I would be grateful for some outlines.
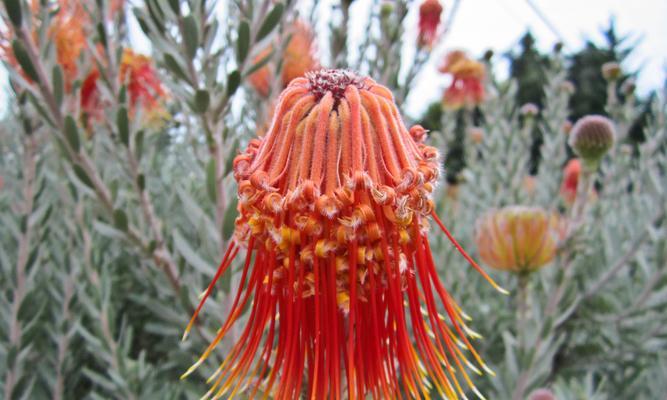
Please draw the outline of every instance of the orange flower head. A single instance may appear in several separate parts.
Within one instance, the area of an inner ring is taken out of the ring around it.
[[[563,179],[560,191],[562,197],[568,205],[573,204],[576,197],[580,172],[581,174],[581,161],[577,158],[569,160],[563,171]]]
[[[532,272],[544,266],[554,258],[558,246],[563,237],[563,225],[557,214],[551,214],[540,208],[519,206],[512,206],[497,210],[493,210],[478,220],[476,226],[476,241],[482,260],[493,268],[520,273]]]
[[[86,47],[86,36],[90,19],[80,3],[63,2],[60,10],[49,30],[49,34],[55,45],[58,64],[62,67],[65,80],[65,87],[68,92],[71,88],[72,83],[77,77],[77,61],[81,53]]]
[[[424,0],[419,9],[419,21],[418,44],[420,46],[432,47],[437,37],[437,32],[440,22],[443,8],[439,1],[440,0]]]
[[[308,72],[319,69],[319,62],[314,56],[314,36],[312,31],[306,23],[298,21],[293,24],[289,33],[291,37],[289,42],[283,54],[282,81],[285,88],[294,78],[302,77]]]
[[[120,67],[120,81],[126,83],[130,100],[130,105],[133,109],[140,106],[150,110],[156,107],[160,107],[160,101],[166,94],[164,87],[160,81],[154,68],[150,57],[136,53],[131,50],[126,48],[123,52]]]
[[[478,105],[483,102],[485,95],[484,85],[483,81],[485,76],[485,67],[482,63],[469,58],[464,52],[457,50],[447,54],[443,63],[439,69],[440,72],[452,75],[452,80],[450,85],[446,90],[444,94],[443,103],[447,108],[456,109],[463,107],[470,107]]]
[[[98,69],[93,69],[82,82],[80,90],[80,108],[85,121],[84,125],[89,126],[91,121],[100,121],[103,117],[103,111],[102,102],[100,98],[100,93],[97,87],[97,83],[100,75]]]
[[[309,398],[397,398],[402,393],[427,397],[432,388],[450,399],[465,397],[463,385],[475,389],[467,371],[488,370],[469,340],[477,335],[466,326],[465,315],[447,292],[439,278],[427,235],[430,221],[434,220],[465,258],[489,280],[485,272],[460,248],[435,213],[431,193],[439,175],[439,156],[437,150],[420,142],[424,128],[406,129],[390,91],[374,81],[343,70],[321,70],[293,80],[280,96],[270,128],[263,138],[253,140],[233,162],[239,202],[234,238],[187,329],[186,335],[218,279],[244,247],[246,253],[240,286],[229,314],[219,333],[185,377],[204,361],[249,305],[250,311],[241,336],[212,378],[209,396],[234,398],[243,389],[251,399],[259,390],[276,398],[296,398],[307,392]],[[446,317],[439,315],[435,303],[443,304]]]
[[[249,82],[258,94],[263,97],[267,97],[270,91],[273,78],[273,73],[269,64],[265,64],[264,66],[256,71],[248,77]],[[273,50],[272,46],[268,46],[258,53],[253,60],[253,64],[258,63],[270,55]]]
[[[122,54],[118,77],[121,84],[126,84],[129,98],[130,113],[133,117],[140,108],[144,113],[143,121],[150,125],[158,124],[170,116],[164,105],[164,99],[167,93],[155,70],[150,57],[136,53],[127,47]],[[89,73],[82,83],[80,91],[80,105],[83,116],[87,122],[94,121],[100,121],[103,117],[104,102],[97,86],[100,75],[99,71],[94,67]]]
[[[300,21],[296,21],[286,33],[289,37],[289,41],[282,54],[281,88],[285,88],[293,79],[304,76],[307,72],[319,69],[319,62],[315,56],[314,37],[312,30],[305,22]],[[269,95],[274,74],[270,66],[267,64],[252,74],[249,78],[251,84],[260,95],[264,97]],[[274,48],[273,46],[268,46],[256,55],[253,61],[255,64],[270,55]]]
[[[65,89],[68,93],[77,77],[77,61],[83,50],[87,47],[86,39],[90,26],[90,19],[80,2],[61,0],[48,6],[53,15],[48,31],[49,40],[53,41],[55,49],[57,63],[61,66],[65,83]],[[21,69],[13,53],[11,42],[15,35],[12,27],[0,30],[0,58],[9,64],[14,70],[19,70],[23,78],[32,84],[32,79]],[[39,32],[38,27],[41,22],[35,16],[39,15],[42,5],[37,1],[33,1],[30,6],[33,18],[31,22],[33,29],[31,33],[34,42],[39,46]]]

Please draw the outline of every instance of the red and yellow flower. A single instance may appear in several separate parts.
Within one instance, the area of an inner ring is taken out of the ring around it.
[[[70,91],[72,84],[78,76],[77,62],[81,54],[87,46],[86,38],[89,33],[91,24],[89,16],[79,1],[59,0],[53,7],[53,14],[52,19],[49,23],[48,37],[54,44],[57,63],[62,67],[66,93]],[[20,68],[12,49],[11,42],[16,35],[11,29],[2,33],[0,41],[0,58],[9,64],[14,69],[21,71],[21,76],[29,82],[33,81]],[[32,39],[39,47],[38,25],[42,22],[34,18],[33,23]],[[31,5],[32,16],[36,16],[40,12],[41,4],[34,0]]]
[[[550,262],[555,256],[558,246],[563,238],[564,232],[564,226],[560,218],[556,214],[550,213],[538,207],[512,206],[498,210],[494,210],[488,213],[478,220],[476,226],[476,241],[481,259],[490,266],[496,269],[521,273],[531,272],[539,269]]]
[[[485,67],[483,63],[471,59],[462,51],[456,50],[447,54],[443,63],[439,69],[440,72],[451,75],[452,79],[450,86],[446,89],[443,99],[443,103],[447,108],[454,109],[458,109],[462,107],[473,107],[483,103],[485,96],[484,82],[485,72]]]
[[[167,93],[158,76],[150,57],[136,53],[130,49],[125,48],[123,52],[119,69],[119,83],[126,85],[129,98],[130,114],[134,115],[140,110],[145,113],[143,117],[144,121],[150,124],[156,123],[169,117],[169,114],[164,105],[164,99]],[[104,101],[97,86],[100,74],[96,68],[90,72],[81,85],[80,100],[81,110],[87,120],[99,121],[103,116]]]
[[[270,128],[263,138],[252,140],[245,151],[234,159],[234,176],[238,183],[239,207],[234,238],[186,331],[186,336],[216,282],[240,252],[245,252],[241,283],[228,316],[217,335],[185,377],[201,365],[249,306],[249,315],[239,339],[211,378],[210,397],[233,396],[245,390],[251,399],[259,390],[276,398],[297,398],[306,392],[309,398],[400,398],[401,394],[427,399],[432,388],[446,398],[465,398],[463,384],[477,392],[467,371],[489,371],[470,341],[478,336],[466,326],[466,317],[440,281],[428,239],[429,221],[434,221],[465,258],[495,286],[485,272],[464,252],[435,214],[432,193],[441,166],[437,149],[423,144],[424,129],[418,126],[405,128],[391,92],[371,79],[340,70],[321,70],[293,80],[280,96]],[[437,302],[444,306],[445,318],[438,313]]]

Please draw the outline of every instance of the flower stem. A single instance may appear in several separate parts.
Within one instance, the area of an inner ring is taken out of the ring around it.
[[[528,306],[527,302],[528,294],[529,273],[519,273],[517,276],[518,283],[517,288],[517,333],[518,343],[520,351],[524,351],[526,348],[526,339]]]

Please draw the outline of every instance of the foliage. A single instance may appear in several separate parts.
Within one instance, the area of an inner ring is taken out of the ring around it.
[[[268,44],[282,49],[290,39],[285,30],[297,20],[322,15],[319,4],[308,14],[293,1],[147,1],[141,2],[83,1],[85,40],[72,77],[58,60],[58,46],[48,39],[59,18],[56,7],[31,7],[27,1],[4,1],[1,12],[6,29],[1,45],[13,92],[10,116],[0,125],[0,374],[4,399],[78,398],[200,398],[208,386],[199,376],[178,380],[215,335],[240,283],[237,264],[221,279],[188,341],[180,338],[201,293],[215,273],[234,226],[237,193],[231,174],[233,156],[266,124],[273,100],[254,93],[248,78],[265,65],[281,70],[280,51],[255,59]],[[562,126],[568,116],[592,111],[578,106],[579,85],[574,95],[563,89],[568,69],[584,59],[566,60],[561,53],[538,57],[544,66],[540,119],[520,117],[517,80],[536,71],[531,67],[507,81],[486,80],[488,98],[476,111],[430,108],[430,141],[452,156],[448,145],[457,134],[465,160],[437,193],[438,212],[466,248],[475,254],[474,221],[489,209],[516,204],[539,206],[563,214],[572,226],[555,260],[520,287],[518,277],[507,272],[493,274],[513,294],[502,298],[480,278],[444,239],[432,237],[443,281],[475,321],[471,325],[485,337],[477,346],[496,372],[497,378],[476,378],[476,383],[489,398],[525,398],[535,387],[550,386],[560,398],[658,398],[665,390],[663,379],[667,363],[667,281],[666,196],[667,90],[652,99],[642,142],[628,142],[628,134],[643,110],[630,95],[597,105],[616,121],[618,142],[597,171],[582,176],[581,188],[588,181],[597,193],[569,207],[558,196],[568,148]],[[329,53],[321,51],[322,65],[351,67],[389,87],[402,107],[420,71],[439,51],[416,47],[407,16],[416,4],[374,2],[362,38],[349,36],[349,19],[359,5],[345,0],[326,13],[324,38],[330,40]],[[166,94],[155,99],[154,87],[133,98],[132,75],[123,74],[123,48],[129,47],[128,22],[133,17],[152,44],[151,65]],[[97,69],[98,120],[83,112],[82,98],[87,76]],[[532,129],[544,136],[533,190],[527,183]],[[202,374],[211,374],[239,332],[235,331],[202,367]],[[483,129],[483,140],[476,144],[468,133],[472,127]],[[522,297],[527,307],[516,306]]]

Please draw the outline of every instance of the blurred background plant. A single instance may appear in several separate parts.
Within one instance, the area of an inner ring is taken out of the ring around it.
[[[438,212],[465,246],[486,264],[512,294],[501,298],[468,267],[448,242],[433,237],[443,280],[474,320],[472,325],[484,337],[477,345],[498,375],[475,382],[489,398],[525,399],[663,398],[667,366],[667,241],[665,233],[666,186],[667,89],[643,99],[634,93],[633,73],[623,70],[623,61],[632,47],[610,25],[605,46],[588,43],[583,50],[566,55],[558,44],[550,54],[539,54],[527,33],[512,60],[509,80],[492,74],[497,57],[489,52],[479,59],[460,51],[441,54],[460,1],[372,2],[362,38],[350,37],[350,14],[358,4],[344,0],[323,12],[321,4],[269,1],[33,1],[3,0],[0,54],[9,73],[12,101],[0,129],[0,371],[3,399],[78,398],[198,398],[207,390],[202,378],[178,379],[216,332],[240,280],[235,267],[222,278],[188,342],[180,342],[182,331],[226,248],[236,217],[236,187],[230,174],[233,156],[269,124],[274,100],[290,79],[321,66],[352,68],[391,88],[402,108],[420,72],[432,61],[453,78],[442,99],[415,121],[431,130],[428,140],[442,149],[447,180],[438,191]],[[594,154],[568,146],[568,135],[583,134],[573,123],[588,114],[607,115],[611,134],[593,135]],[[152,54],[141,55],[129,47],[129,21],[135,21],[152,45]],[[210,374],[238,333],[234,332],[202,367],[201,377]],[[418,16],[413,27],[407,15]]]

